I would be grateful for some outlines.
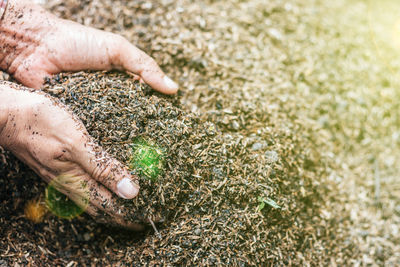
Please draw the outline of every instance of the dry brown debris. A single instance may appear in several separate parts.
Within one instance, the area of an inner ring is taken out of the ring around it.
[[[30,251],[25,261],[40,263],[86,263],[154,265],[198,264],[203,265],[228,264],[244,265],[267,263],[289,264],[317,262],[328,259],[330,253],[324,244],[328,236],[335,235],[335,218],[320,215],[321,206],[324,202],[324,192],[332,186],[325,182],[327,162],[317,147],[325,141],[318,138],[319,129],[298,112],[302,107],[290,82],[292,74],[285,71],[285,62],[290,62],[284,51],[283,33],[290,33],[295,22],[289,7],[279,1],[246,3],[233,2],[228,6],[221,2],[193,4],[188,2],[156,1],[150,4],[144,1],[90,1],[78,3],[74,1],[49,1],[48,7],[61,16],[104,29],[122,34],[156,58],[166,72],[179,81],[183,88],[178,98],[166,98],[136,84],[127,75],[108,73],[84,73],[56,77],[50,90],[73,108],[85,123],[93,136],[116,157],[127,162],[130,140],[140,131],[169,149],[166,175],[157,185],[143,180],[141,195],[132,209],[132,219],[146,221],[151,214],[153,220],[165,219],[157,224],[161,239],[151,229],[143,236],[110,231],[94,224],[86,217],[68,222],[52,217],[34,228],[18,217],[6,215],[14,213],[13,200],[4,200],[2,220],[7,220],[13,226],[2,229],[1,235],[5,237],[0,246],[10,262],[21,261],[6,248],[17,239],[14,250],[22,255]],[[29,199],[41,194],[44,184],[23,165],[17,171],[12,167],[0,171],[12,181],[21,181],[12,178],[24,176],[25,182],[35,189],[31,192],[26,188],[18,188],[19,182],[6,183],[1,187],[2,195],[20,194],[15,199]],[[270,198],[284,209],[275,209],[268,206],[258,212],[259,197]],[[265,16],[269,17],[269,35],[263,35]],[[221,20],[219,10],[225,10],[233,20]],[[252,43],[253,37],[260,34],[258,46]],[[21,164],[11,158],[8,165]],[[26,237],[15,236],[15,231],[23,233]],[[282,25],[271,25],[272,21],[281,21]],[[247,16],[237,16],[245,10]],[[256,50],[249,53],[249,46]],[[265,60],[274,56],[272,62]]]
[[[178,162],[176,184],[170,184],[156,192],[148,193],[149,189],[160,186],[142,182],[143,194],[138,202],[151,202],[150,206],[135,205],[132,219],[144,221],[149,214],[165,220],[155,225],[161,236],[156,235],[153,228],[141,235],[109,230],[97,225],[86,216],[68,222],[52,217],[34,226],[22,217],[25,202],[40,195],[45,185],[27,168],[5,152],[0,152],[0,178],[0,224],[10,226],[0,228],[0,264],[65,265],[156,265],[161,262],[167,265],[197,263],[201,265],[231,262],[246,265],[252,263],[320,265],[373,264],[400,265],[399,231],[400,213],[398,179],[398,93],[385,65],[376,58],[366,15],[369,11],[366,1],[273,0],[269,1],[199,1],[177,0],[143,1],[95,0],[91,1],[51,0],[45,5],[56,14],[81,23],[121,34],[155,58],[166,72],[181,84],[178,98],[165,98],[135,84],[126,75],[111,73],[97,73],[60,76],[61,85],[47,88],[66,95],[64,88],[78,88],[78,83],[82,83],[84,92],[89,88],[107,88],[107,95],[118,102],[123,111],[121,121],[131,121],[128,104],[135,100],[140,104],[132,110],[151,115],[152,104],[160,104],[153,117],[135,118],[150,123],[149,127],[138,125],[151,137],[168,144],[174,141],[182,145],[169,154],[170,160]],[[130,138],[127,128],[115,123],[116,118],[104,117],[104,132],[89,118],[84,118],[93,133],[108,150],[124,162],[128,154],[116,153],[115,147],[125,147]],[[168,110],[178,113],[170,119],[174,129],[183,129],[177,118],[187,118],[187,124],[193,126],[186,135],[179,131],[177,139],[168,132],[165,139],[150,130],[162,128],[155,121],[165,123]],[[260,191],[285,209],[277,210],[267,207],[260,212],[256,211]],[[388,49],[388,64],[397,71],[396,53]],[[126,103],[116,95],[126,96],[125,88],[137,90]],[[374,182],[379,175],[381,183],[380,194],[376,197]],[[203,136],[194,142],[200,146],[190,146],[190,140],[197,135]],[[157,198],[170,190],[165,203]],[[167,166],[167,180],[174,170],[173,166]],[[116,108],[110,105],[105,111],[117,114]],[[208,121],[209,134],[205,133],[204,121]],[[374,30],[381,31],[377,18]],[[192,155],[187,165],[181,162]],[[375,11],[383,7],[380,0]],[[186,151],[189,155],[180,155],[178,151]],[[73,100],[76,110],[80,101]]]
[[[141,249],[153,252],[139,256],[135,261],[151,261],[155,263],[204,264],[259,264],[274,261],[290,263],[295,257],[293,247],[301,246],[308,230],[304,225],[304,216],[318,216],[321,191],[312,180],[324,174],[323,169],[313,164],[311,143],[307,140],[298,140],[288,131],[276,125],[257,134],[263,145],[250,141],[239,132],[222,132],[224,125],[220,121],[224,115],[223,111],[213,114],[214,122],[204,121],[192,114],[185,112],[170,99],[136,83],[127,75],[112,73],[78,73],[67,76],[58,75],[44,90],[53,92],[57,88],[55,95],[71,108],[85,124],[90,134],[110,153],[125,163],[129,163],[133,139],[139,137],[150,140],[166,150],[166,167],[163,175],[155,183],[141,177],[141,194],[134,202],[126,201],[120,204],[131,211],[132,220],[149,223],[149,219],[159,221],[160,237],[152,233],[134,247],[137,252]],[[261,121],[268,117],[268,111],[238,107],[230,115],[243,116],[241,129],[251,128],[254,121]],[[269,205],[259,211],[259,197],[275,200],[283,209],[276,209]],[[303,151],[297,151],[297,142],[302,144]],[[298,174],[301,167],[303,175]]]

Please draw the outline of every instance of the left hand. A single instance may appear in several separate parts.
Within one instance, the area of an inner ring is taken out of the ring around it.
[[[58,18],[30,1],[22,0],[9,0],[8,7],[4,16],[0,23],[0,68],[12,75],[20,82],[26,86],[38,89],[42,86],[45,77],[64,71],[95,70],[107,70],[116,69],[128,71],[138,75],[140,79],[156,90],[166,94],[173,94],[177,92],[178,85],[168,78],[153,59],[121,36],[111,33],[84,26],[74,22]]]
[[[44,94],[29,91],[14,84],[1,82],[0,87],[0,145],[11,152],[33,170],[47,182],[52,184],[56,189],[66,195],[93,217],[96,221],[124,227],[135,230],[144,229],[141,225],[127,221],[125,217],[126,209],[118,203],[118,196],[127,199],[131,199],[137,196],[139,192],[139,186],[137,182],[137,177],[131,175],[128,169],[120,162],[113,158],[92,140],[81,121],[62,105]]]

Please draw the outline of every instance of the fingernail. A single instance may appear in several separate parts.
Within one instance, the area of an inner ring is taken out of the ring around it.
[[[179,88],[178,84],[177,84],[167,76],[164,76],[164,82],[165,84],[169,89],[176,90]]]
[[[134,198],[138,193],[138,188],[134,186],[132,181],[128,178],[125,178],[119,182],[117,186],[118,192],[118,193],[122,198],[129,199]]]

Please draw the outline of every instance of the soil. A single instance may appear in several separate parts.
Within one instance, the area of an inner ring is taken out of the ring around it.
[[[400,215],[399,189],[396,182],[397,162],[399,155],[397,95],[394,85],[398,82],[386,68],[397,70],[398,63],[388,56],[383,63],[373,56],[376,46],[367,43],[376,25],[369,26],[367,12],[375,9],[364,1],[336,1],[328,4],[323,1],[196,1],[72,1],[46,1],[46,7],[57,15],[88,25],[122,34],[156,59],[167,73],[181,84],[179,96],[171,97],[163,96],[136,82],[129,75],[115,72],[98,72],[57,75],[43,89],[68,105],[82,120],[91,134],[109,153],[129,164],[132,141],[139,135],[163,147],[166,152],[165,171],[156,182],[140,176],[141,194],[135,201],[121,201],[121,205],[132,211],[130,219],[147,224],[153,218],[159,235],[151,226],[143,233],[133,233],[97,224],[87,215],[66,221],[50,214],[43,222],[36,224],[26,219],[23,212],[25,203],[43,194],[46,185],[31,171],[7,152],[0,151],[0,237],[0,266],[109,265],[123,266],[138,265],[337,265],[400,265],[399,229]],[[387,55],[392,52],[376,33],[376,41]]]
[[[56,76],[50,86],[45,86],[44,91],[56,91],[56,95],[76,113],[86,126],[90,134],[111,154],[128,165],[132,157],[132,143],[139,137],[164,149],[166,167],[155,183],[141,174],[141,195],[133,201],[126,201],[120,205],[131,212],[126,217],[136,222],[159,221],[160,235],[149,235],[142,243],[135,246],[135,250],[151,246],[156,250],[162,250],[166,253],[154,252],[155,256],[140,258],[140,262],[147,260],[157,263],[191,264],[199,262],[205,264],[259,264],[267,262],[267,254],[278,253],[273,249],[279,242],[282,255],[295,256],[284,249],[286,241],[280,240],[279,233],[290,233],[290,242],[300,246],[306,233],[302,228],[291,228],[308,211],[317,214],[320,201],[319,194],[324,191],[313,184],[314,175],[323,175],[323,169],[311,163],[319,155],[310,153],[311,145],[308,139],[294,141],[302,144],[306,151],[297,151],[291,148],[292,144],[284,145],[282,141],[289,137],[286,133],[272,134],[283,130],[278,126],[258,130],[259,142],[252,142],[241,133],[252,127],[255,121],[269,123],[269,111],[246,107],[233,109],[232,116],[242,116],[241,131],[224,132],[225,125],[219,121],[225,116],[222,108],[213,115],[215,123],[203,120],[191,113],[185,112],[173,103],[178,101],[154,93],[150,88],[145,88],[136,83],[128,75],[107,73],[79,73],[68,76]],[[276,199],[283,210],[267,206],[261,212],[257,209],[260,204],[259,198]],[[299,168],[313,174],[300,177],[298,173]],[[175,246],[182,247],[182,251],[175,251]],[[194,259],[188,255],[198,255]]]
[[[204,265],[225,264],[243,265],[276,262],[294,263],[297,259],[291,246],[310,248],[303,242],[310,228],[305,227],[310,216],[318,216],[321,199],[320,194],[325,190],[312,182],[317,178],[324,175],[324,169],[312,163],[319,155],[310,140],[294,138],[286,127],[282,130],[277,120],[270,124],[269,110],[245,106],[236,108],[229,113],[233,116],[242,116],[241,130],[228,130],[223,122],[226,111],[218,107],[208,121],[179,108],[179,99],[163,96],[140,84],[124,73],[81,73],[56,76],[42,89],[58,98],[72,109],[83,122],[92,136],[113,156],[129,165],[132,155],[132,145],[138,137],[163,148],[166,165],[162,174],[155,182],[133,169],[133,173],[139,175],[141,188],[140,196],[134,200],[121,200],[121,207],[130,211],[126,218],[135,222],[149,224],[150,220],[157,222],[156,230],[151,229],[135,238],[136,242],[123,248],[121,253],[133,256],[128,260],[124,258],[123,263],[139,265],[145,263],[190,265],[195,263]],[[258,141],[247,138],[241,133],[253,128],[255,122],[269,123],[270,127],[258,129]],[[277,204],[269,204],[259,211],[260,199],[276,200]],[[101,248],[96,235],[89,245]],[[73,224],[77,233],[90,231]],[[295,143],[302,146],[303,151],[297,151]],[[299,169],[308,173],[299,177]],[[287,138],[293,139],[290,143],[284,142]],[[301,126],[297,125],[295,130],[301,131]],[[267,255],[276,255],[274,260]],[[90,257],[102,258],[95,254]]]

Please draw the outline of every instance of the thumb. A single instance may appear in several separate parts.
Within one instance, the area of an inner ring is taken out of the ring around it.
[[[178,90],[178,85],[167,76],[160,68],[153,58],[149,56],[144,52],[132,44],[124,38],[121,38],[121,42],[116,46],[110,48],[110,54],[115,55],[114,57],[110,58],[112,65],[117,66],[123,69],[134,73],[140,76],[143,81],[154,89],[162,93],[167,94],[175,94]],[[114,49],[119,49],[117,50],[111,51]]]
[[[102,184],[122,198],[129,199],[136,197],[139,191],[139,186],[137,182],[137,177],[132,176],[127,168],[120,162],[113,158],[98,145],[89,140],[85,145],[79,145],[82,147],[74,152],[74,161],[81,166],[90,177]],[[83,142],[79,144],[85,144]]]

